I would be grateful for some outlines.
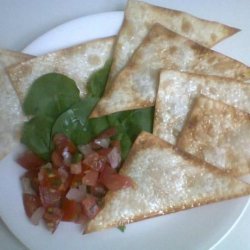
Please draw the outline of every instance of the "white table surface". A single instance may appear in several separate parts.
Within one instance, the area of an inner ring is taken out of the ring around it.
[[[108,11],[123,10],[126,2],[126,0],[0,0],[0,48],[2,48],[20,51],[33,40],[52,28],[67,21],[86,15]],[[220,250],[250,249],[250,206],[237,226],[215,249]],[[9,231],[0,219],[0,250],[22,250],[26,249]],[[235,10],[237,12],[237,2],[244,2],[249,8],[240,10],[243,15],[249,15],[250,5],[250,1],[246,0],[225,0],[221,1],[215,0],[211,0],[209,4],[206,4],[200,14],[205,15],[209,18],[209,10],[213,10],[212,5],[217,4],[229,4],[232,6],[231,11],[228,15],[233,15]],[[150,2],[163,6],[175,7],[176,2],[182,2],[179,0],[151,0]],[[182,0],[184,5],[188,6],[188,0]],[[201,4],[203,1],[197,0],[197,4]]]

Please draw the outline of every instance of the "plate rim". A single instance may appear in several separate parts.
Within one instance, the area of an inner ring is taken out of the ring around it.
[[[37,56],[45,54],[69,47],[76,45],[80,43],[85,42],[96,39],[101,38],[112,36],[112,34],[103,36],[101,36],[91,39],[85,39],[74,41],[71,42],[64,46],[64,45],[59,47],[54,50],[46,50],[46,52],[41,54],[39,53],[33,53],[34,49],[34,47],[38,44],[42,42],[49,36],[59,31],[60,32],[70,27],[82,22],[91,21],[94,19],[99,18],[108,18],[112,17],[112,18],[121,19],[121,23],[122,21],[123,23],[124,11],[110,11],[106,12],[103,12],[85,16],[79,17],[65,22],[57,26],[56,26],[39,36],[30,43],[23,48],[22,52],[24,53],[31,54]]]
[[[29,49],[35,44],[40,42],[42,37],[43,40],[44,38],[45,37],[49,35],[59,28],[63,30],[65,26],[74,24],[75,22],[79,22],[84,19],[91,17],[93,18],[97,18],[101,15],[105,15],[106,14],[111,15],[115,13],[120,13],[120,15],[124,13],[123,11],[114,11],[110,12],[104,12],[96,14],[80,17],[65,22],[49,30],[34,40],[23,49],[23,52],[28,53],[29,53]],[[228,230],[223,235],[217,242],[213,243],[213,245],[208,249],[213,249],[219,245],[230,233],[236,226],[240,220],[244,215],[244,214],[248,207],[250,202],[250,201],[249,197],[240,214],[236,220]],[[12,234],[13,235],[24,245],[24,242],[15,234],[12,231],[4,220],[3,219],[4,224],[8,227]],[[71,46],[75,44],[72,44],[68,46]],[[25,245],[27,248],[26,244]]]

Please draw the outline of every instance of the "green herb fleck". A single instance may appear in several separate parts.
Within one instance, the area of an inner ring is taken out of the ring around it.
[[[74,163],[79,163],[82,159],[82,154],[80,153],[75,153],[72,158],[71,162]]]
[[[122,226],[118,226],[118,229],[122,232],[124,232],[126,228],[126,226],[124,225],[120,225]]]

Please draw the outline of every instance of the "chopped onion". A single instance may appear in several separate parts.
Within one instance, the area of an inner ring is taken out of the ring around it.
[[[114,147],[107,156],[109,162],[112,168],[116,168],[120,165],[121,161],[121,155],[118,149],[116,148],[118,147]]]
[[[87,145],[82,145],[78,146],[79,151],[85,156],[85,157],[93,152],[92,148],[90,144],[85,144]]]
[[[39,222],[42,218],[44,214],[45,210],[43,207],[38,207],[35,211],[30,218],[30,219],[32,223],[32,224],[37,225],[39,224]]]
[[[43,168],[52,169],[53,168],[52,163],[49,162],[47,163],[40,168]]]
[[[50,163],[48,163],[44,165],[40,168],[40,170],[38,174],[38,178],[39,182],[43,181],[44,175],[45,168],[46,169],[52,169],[52,164]]]
[[[83,194],[84,192],[84,196],[86,196],[87,191],[86,190],[86,186],[84,185],[80,185],[78,188]]]
[[[66,150],[64,150],[62,154],[64,163],[67,165],[70,165],[72,157],[71,153]]]
[[[101,146],[103,148],[108,148],[110,144],[110,138],[98,138],[100,139],[95,139],[94,142],[95,144]]]
[[[58,171],[59,175],[63,178],[61,179],[65,179],[64,180],[68,178],[69,174],[68,173],[64,168],[60,167],[59,169],[58,167]]]
[[[35,193],[35,192],[32,187],[31,184],[31,183],[30,179],[26,177],[22,177],[21,179],[22,185],[23,193],[34,195]]]
[[[80,174],[82,170],[82,167],[80,161],[79,163],[75,163],[70,165],[70,173],[73,174]]]
[[[70,200],[74,200],[78,202],[82,201],[85,198],[86,194],[86,186],[84,185],[80,185],[79,188],[70,188],[70,189],[66,195],[66,198]]]

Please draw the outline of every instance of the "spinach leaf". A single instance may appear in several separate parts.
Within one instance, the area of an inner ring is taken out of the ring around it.
[[[104,66],[99,70],[95,72],[90,76],[87,86],[87,91],[89,96],[96,97],[101,97],[104,91],[109,74],[112,60],[110,59],[111,60],[107,60]]]
[[[51,130],[54,120],[51,118],[44,116],[36,116],[29,121],[24,123],[22,132],[21,141],[24,144],[31,150],[45,160],[49,160],[50,158],[50,146]]]
[[[36,80],[34,82],[30,88],[26,97],[23,104],[23,110],[26,115],[40,115],[49,116],[55,118],[67,109],[72,105],[80,100],[79,91],[74,81],[66,76],[61,74],[55,73],[50,73],[40,77]]]
[[[126,127],[126,130],[128,134],[132,141],[134,141],[141,131],[153,132],[152,131],[153,127],[154,109],[155,108],[151,107],[149,108],[139,109],[131,111],[130,111],[129,115],[124,121],[124,127]]]
[[[110,125],[116,127],[118,133],[115,138],[116,139],[120,140],[121,146],[122,159],[125,159],[134,141],[139,134],[139,133],[143,131],[152,132],[153,123],[154,109],[152,108],[147,108],[143,109],[140,109],[128,111],[120,112],[107,116],[107,118],[110,122]]]
[[[89,142],[92,138],[91,128],[90,126],[86,126],[87,121],[90,114],[99,99],[92,97],[85,97],[84,99],[78,102],[68,109],[57,118],[53,126],[52,131],[52,136],[56,134],[57,133],[62,133],[69,137],[74,143],[78,145],[81,144],[85,144]]]

